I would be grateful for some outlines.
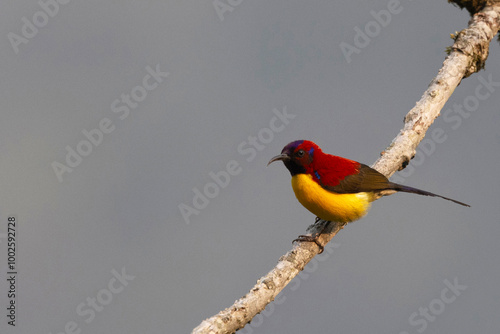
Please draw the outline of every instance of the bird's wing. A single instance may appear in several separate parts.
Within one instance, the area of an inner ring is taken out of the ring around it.
[[[348,175],[343,178],[338,184],[334,186],[322,184],[320,178],[320,184],[324,189],[338,193],[353,193],[364,192],[379,191],[393,189],[392,184],[383,174],[368,166],[363,164],[359,164],[358,173]]]

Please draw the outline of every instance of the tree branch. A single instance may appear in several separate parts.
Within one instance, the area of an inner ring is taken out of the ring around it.
[[[488,1],[488,5],[470,19],[468,28],[455,35],[455,41],[438,74],[431,82],[422,97],[404,118],[404,127],[387,148],[381,153],[381,157],[374,163],[373,167],[388,177],[398,170],[403,170],[416,153],[416,148],[424,137],[426,132],[435,119],[439,116],[440,111],[462,79],[483,68],[488,55],[489,45],[494,36],[498,33],[500,21],[500,1]],[[294,243],[293,249],[281,257],[275,267],[266,275],[258,280],[256,285],[243,297],[236,301],[232,306],[205,320],[193,330],[193,334],[209,333],[213,334],[232,333],[244,327],[252,318],[263,310],[306,265],[320,250],[314,242]],[[322,245],[326,245],[346,224],[340,223],[320,221],[306,229],[310,235],[323,232],[318,240]]]

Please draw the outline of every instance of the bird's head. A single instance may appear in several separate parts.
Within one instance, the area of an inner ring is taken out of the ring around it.
[[[282,149],[281,154],[274,157],[269,161],[268,165],[275,161],[279,160],[283,161],[285,165],[290,172],[292,176],[299,174],[311,173],[313,169],[312,166],[315,152],[317,154],[322,151],[316,144],[310,141],[302,140],[298,140],[292,142],[288,144]]]

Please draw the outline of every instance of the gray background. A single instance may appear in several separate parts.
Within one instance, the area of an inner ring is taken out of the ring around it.
[[[1,333],[59,333],[75,324],[82,333],[185,333],[245,294],[291,247],[291,243],[315,218],[295,200],[289,174],[282,164],[266,165],[290,140],[311,139],[327,152],[372,164],[401,128],[404,115],[412,108],[443,63],[446,47],[452,44],[449,34],[466,27],[470,15],[444,1],[401,1],[400,12],[370,38],[370,43],[347,61],[339,47],[342,42],[354,45],[355,27],[362,29],[374,19],[370,11],[386,10],[391,1],[233,1],[233,9],[218,16],[211,1],[88,1],[59,4],[59,11],[15,54],[8,33],[22,34],[23,16],[30,21],[41,8],[37,1],[3,2],[0,14],[1,39],[0,124],[0,289]],[[442,129],[447,139],[430,154],[419,153],[411,171],[398,175],[405,183],[472,204],[468,209],[440,199],[400,194],[376,201],[366,219],[350,224],[336,237],[328,251],[308,267],[308,273],[297,279],[243,333],[450,333],[498,333],[500,326],[499,254],[500,217],[498,168],[500,140],[498,95],[496,91],[465,118],[452,111],[436,121],[431,129]],[[85,137],[81,131],[94,129],[107,117],[115,128],[60,183],[51,165],[55,161],[64,164],[67,144],[74,149]],[[17,327],[6,324],[7,216],[18,217]],[[192,206],[194,191],[213,181],[208,173],[223,171],[229,161],[236,160],[242,170],[187,224],[179,210],[180,203]],[[113,101],[141,86],[149,65],[171,74],[123,119],[110,108]],[[481,76],[500,83],[499,46],[494,42],[485,70],[463,81],[442,111],[473,101]],[[75,309],[89,298],[108,298],[113,269],[135,277],[90,320]],[[265,138],[275,108],[296,116],[281,131]],[[267,140],[253,158],[238,151],[238,146],[249,149],[248,137],[260,134]],[[467,287],[450,303],[443,303],[441,295],[447,280]],[[437,314],[428,320],[417,312],[431,306]]]

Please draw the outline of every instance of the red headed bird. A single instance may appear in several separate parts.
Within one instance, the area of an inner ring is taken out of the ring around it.
[[[310,141],[300,140],[289,143],[284,147],[280,155],[273,157],[268,164],[281,159],[292,175],[292,187],[298,200],[302,205],[322,220],[347,223],[359,219],[365,215],[370,208],[371,202],[383,196],[390,195],[397,192],[405,192],[428,196],[439,197],[469,207],[469,205],[449,198],[419,189],[391,182],[381,173],[368,166],[352,160],[324,153],[319,146]],[[314,241],[322,248],[316,241],[316,237],[300,236],[299,241]]]

